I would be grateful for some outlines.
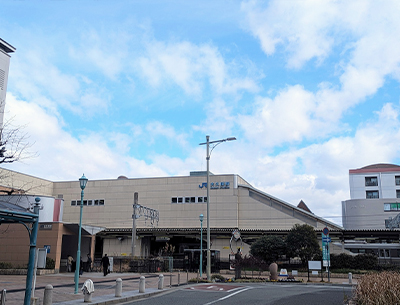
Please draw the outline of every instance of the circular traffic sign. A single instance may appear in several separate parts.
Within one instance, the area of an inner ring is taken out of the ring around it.
[[[326,226],[323,230],[323,234],[326,235],[330,234],[329,233],[329,230]]]

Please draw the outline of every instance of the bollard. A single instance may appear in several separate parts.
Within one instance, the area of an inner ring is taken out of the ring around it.
[[[180,270],[178,270],[178,288],[180,285]]]
[[[139,293],[145,293],[145,277],[143,276],[141,276],[139,282]]]
[[[161,274],[159,275],[158,288],[160,290],[162,290],[164,285],[164,278],[163,274]]]
[[[6,289],[4,289],[1,291],[0,298],[0,305],[5,305],[6,303]]]
[[[115,293],[115,297],[121,297],[122,293],[122,280],[121,278],[117,278],[116,281]]]
[[[84,302],[92,302],[92,296],[94,291],[94,287],[93,282],[91,279],[87,279],[84,283],[82,289],[84,296]]]
[[[349,284],[352,284],[352,274],[350,271],[348,274]]]
[[[189,274],[187,269],[187,278],[186,285],[188,285],[189,281]]]
[[[43,305],[52,305],[52,301],[53,287],[52,285],[48,284],[45,288],[43,300]]]

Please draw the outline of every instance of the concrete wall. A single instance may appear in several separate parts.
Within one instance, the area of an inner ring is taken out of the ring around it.
[[[13,189],[19,190],[23,190],[23,193],[34,195],[49,196],[53,196],[53,182],[43,179],[23,174],[13,171],[4,169],[0,169],[0,186]]]
[[[344,229],[385,229],[385,219],[394,218],[400,211],[384,211],[384,204],[389,202],[393,203],[397,202],[400,203],[400,198],[398,199],[361,199],[342,201],[342,221]]]
[[[21,224],[10,224],[0,226],[0,262],[10,263],[15,267],[27,267],[29,260],[29,249],[30,242],[27,229]],[[51,229],[48,227],[39,227],[37,239],[37,248],[43,248],[45,245],[50,246],[50,252],[46,256],[55,260],[56,265],[55,266],[56,271],[60,269],[61,250],[63,229],[63,225],[60,223],[49,223],[46,225],[51,225]]]

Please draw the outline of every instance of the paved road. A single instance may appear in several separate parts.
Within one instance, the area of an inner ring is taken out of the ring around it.
[[[243,305],[245,304],[258,305],[333,305],[343,304],[346,299],[351,298],[352,290],[350,286],[328,285],[280,284],[273,283],[261,284],[255,284],[253,283],[240,285],[236,284],[202,284],[178,289],[159,295],[147,299],[124,303],[126,305],[162,305],[166,304],[183,305],[209,305],[213,304],[224,305]]]

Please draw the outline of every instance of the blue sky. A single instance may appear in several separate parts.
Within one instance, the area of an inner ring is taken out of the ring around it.
[[[55,181],[77,179],[84,173],[90,179],[108,179],[124,175],[131,178],[144,177],[188,175],[190,171],[206,170],[205,147],[199,145],[207,134],[214,140],[235,136],[238,141],[223,143],[213,151],[210,164],[211,171],[217,174],[236,173],[259,189],[295,205],[302,199],[314,213],[340,224],[341,201],[349,199],[348,170],[376,163],[399,163],[399,154],[400,8],[398,1],[87,1],[5,1],[0,6],[0,37],[18,49],[11,58],[5,116],[17,126],[24,125],[36,156],[7,166],[12,169]]]

